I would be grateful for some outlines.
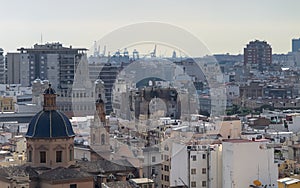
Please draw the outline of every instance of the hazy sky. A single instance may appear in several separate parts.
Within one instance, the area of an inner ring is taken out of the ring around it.
[[[273,52],[278,53],[286,53],[291,50],[291,38],[300,38],[300,0],[294,0],[209,0],[205,1],[199,0],[128,0],[80,0],[29,0],[25,1],[11,0],[0,0],[0,20],[1,25],[0,46],[6,51],[15,51],[20,47],[30,47],[34,44],[40,42],[42,33],[44,42],[54,42],[59,41],[67,46],[72,45],[76,47],[84,47],[88,48],[92,45],[94,41],[99,39],[111,31],[130,24],[148,21],[157,21],[172,24],[182,28],[197,36],[208,48],[213,53],[226,53],[228,52],[233,54],[242,53],[244,47],[249,41],[254,39],[265,40],[272,45]]]

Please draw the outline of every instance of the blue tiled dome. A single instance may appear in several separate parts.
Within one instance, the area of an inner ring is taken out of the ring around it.
[[[41,111],[35,115],[29,124],[28,129],[26,135],[26,137],[31,138],[66,138],[75,136],[71,123],[67,117],[62,113],[58,111],[54,110],[50,110],[52,111]]]

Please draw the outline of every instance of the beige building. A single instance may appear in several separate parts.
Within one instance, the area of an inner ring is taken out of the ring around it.
[[[13,97],[0,96],[0,112],[14,112],[14,105],[15,103]]]

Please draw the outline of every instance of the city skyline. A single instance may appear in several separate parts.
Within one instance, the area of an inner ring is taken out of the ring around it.
[[[240,1],[236,0],[214,1],[195,0],[174,2],[170,0],[161,1],[73,0],[55,1],[45,0],[37,1],[2,1],[0,15],[1,30],[0,41],[0,188],[56,188],[109,187],[148,188],[239,188],[244,187],[267,188],[287,188],[300,187],[300,46],[299,3],[295,1],[265,0]]]
[[[45,0],[40,2],[27,1],[25,2],[18,2],[18,6],[13,2],[8,2],[2,3],[2,7],[5,7],[1,13],[2,33],[0,37],[1,45],[5,52],[12,52],[17,50],[20,46],[31,47],[33,44],[41,42],[41,34],[43,42],[60,42],[67,46],[71,45],[75,47],[85,47],[89,48],[93,46],[93,41],[98,40],[107,34],[117,29],[131,24],[151,21],[171,24],[177,26],[186,30],[194,35],[207,46],[211,53],[216,54],[222,53],[239,54],[243,54],[243,49],[248,42],[256,39],[267,41],[272,47],[274,53],[286,53],[291,51],[291,39],[300,37],[300,27],[297,23],[300,17],[300,13],[296,10],[300,3],[296,1],[289,1],[289,3],[278,1],[257,1],[245,2],[242,4],[235,0],[215,3],[214,2],[192,1],[188,4],[186,2],[158,1],[152,1],[148,4],[137,1],[124,2],[112,1],[108,2],[98,1],[88,1],[84,4],[77,1],[66,1],[58,3]]]

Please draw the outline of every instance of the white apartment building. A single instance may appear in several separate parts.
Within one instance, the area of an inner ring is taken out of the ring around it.
[[[300,132],[300,113],[295,113],[291,114],[287,114],[286,117],[286,124],[288,131],[290,131],[294,133],[296,133]]]
[[[206,144],[200,145],[187,145],[183,144],[173,143],[172,146],[172,157],[170,171],[170,187],[185,187],[196,188],[209,187],[213,188],[222,186],[222,146],[217,144],[213,145]]]
[[[261,187],[273,188],[277,187],[278,171],[277,165],[274,161],[274,148],[267,148],[266,145],[268,141],[266,140],[258,140],[254,141],[242,139],[229,139],[227,140],[223,140],[222,147],[222,159],[223,169],[222,174],[223,178],[222,184],[222,188],[237,188],[248,187],[253,184],[253,181],[257,180],[261,182],[263,186]]]

